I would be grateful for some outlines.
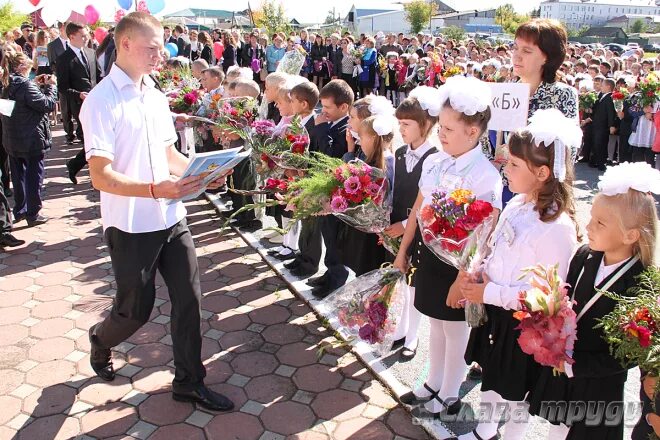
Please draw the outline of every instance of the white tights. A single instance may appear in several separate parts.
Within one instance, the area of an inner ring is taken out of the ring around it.
[[[450,404],[457,399],[460,386],[464,379],[467,366],[464,360],[464,355],[469,337],[470,329],[464,321],[447,321],[430,318],[430,344],[429,348],[430,360],[430,368],[426,383],[432,390],[439,391],[438,396],[444,401]],[[438,413],[447,409],[436,399],[432,399],[424,405],[427,410],[434,413]],[[428,397],[431,393],[422,386],[413,392],[417,397]]]
[[[414,306],[415,292],[415,288],[407,285],[404,289],[405,301],[400,320],[395,333],[394,340],[397,340],[405,337],[405,341],[404,346],[409,349],[416,349],[418,342],[418,330],[422,314]]]
[[[298,220],[284,236],[282,245],[287,247],[294,251],[298,251],[298,241],[300,233],[300,223]],[[291,218],[282,217],[282,225],[284,229],[289,225],[292,220]]]

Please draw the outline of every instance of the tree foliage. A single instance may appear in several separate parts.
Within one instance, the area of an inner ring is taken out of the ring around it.
[[[520,25],[530,20],[530,16],[526,14],[519,14],[515,12],[513,5],[509,4],[504,4],[496,9],[495,23],[502,26],[504,31],[510,34],[514,34]]]
[[[642,19],[638,19],[633,22],[633,23],[630,28],[630,32],[633,33],[639,33],[644,32],[644,31],[646,27],[644,22]]]
[[[290,23],[285,13],[283,5],[279,1],[273,0],[264,0],[259,10],[253,11],[254,22],[257,27],[265,29],[269,37],[275,33],[280,32],[289,33],[290,29]]]
[[[464,37],[465,33],[463,29],[457,26],[449,26],[442,30],[442,34],[448,39],[452,39],[456,41],[461,41]]]
[[[8,1],[0,6],[0,32],[3,33],[14,28],[19,27],[23,22],[30,21],[28,16],[17,11],[12,3]]]
[[[568,37],[571,38],[582,37],[589,30],[589,26],[585,25],[584,25],[578,29],[568,29],[567,32]]]
[[[438,6],[434,3],[429,3],[424,0],[413,0],[413,1],[404,5],[405,15],[406,13],[406,19],[410,25],[410,31],[414,34],[418,33],[428,25],[430,24],[431,17],[435,12]]]
[[[332,9],[328,11],[326,17],[324,21],[324,24],[331,24],[335,23],[336,19],[334,11]]]

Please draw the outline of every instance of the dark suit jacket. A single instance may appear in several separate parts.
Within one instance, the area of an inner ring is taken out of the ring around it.
[[[170,35],[170,37],[164,41],[165,46],[166,45],[170,43],[172,43],[177,44],[177,40],[174,36]]]
[[[191,46],[190,41],[187,35],[181,34],[178,38],[176,42],[178,48],[178,52],[177,56],[182,56],[188,58],[190,57],[191,50]]]
[[[83,65],[83,63],[73,50],[69,48],[57,59],[57,74],[59,90],[69,98],[69,102],[75,107],[79,107],[82,103],[80,96],[80,92],[89,92],[97,82],[101,80],[101,73],[98,64],[94,60],[92,68]],[[89,63],[92,63],[87,53],[85,53]]]
[[[343,57],[341,48],[340,46],[336,47],[329,45],[328,48],[328,58],[333,65],[333,72],[329,72],[329,75],[340,76],[336,74],[338,64],[341,71],[341,61]]]
[[[244,44],[241,54],[241,66],[246,67],[251,67],[252,63],[253,56],[254,50],[249,44]],[[265,52],[262,46],[258,44],[256,48],[256,58],[260,59],[262,68],[264,67],[265,56]]]
[[[312,133],[310,133],[310,151],[318,151],[331,157],[342,158],[347,151],[346,133],[348,121],[348,115],[333,126],[329,123],[320,124],[315,126]]]
[[[594,134],[601,136],[609,136],[609,128],[615,126],[616,115],[612,98],[610,93],[609,93],[602,96],[597,102],[594,107],[594,112],[592,117]]]
[[[66,48],[62,42],[60,38],[56,38],[56,39],[50,42],[47,46],[47,55],[51,69],[56,73],[57,62],[57,58],[65,52]]]

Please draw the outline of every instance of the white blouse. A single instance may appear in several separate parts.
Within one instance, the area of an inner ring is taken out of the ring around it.
[[[484,264],[484,270],[490,280],[485,289],[483,302],[511,310],[519,310],[519,292],[531,288],[527,279],[517,280],[522,274],[522,269],[539,264],[548,265],[559,264],[558,274],[565,281],[569,263],[577,245],[576,227],[567,213],[561,214],[556,220],[547,223],[541,221],[531,202],[525,202],[523,195],[517,195],[507,204],[489,241],[491,252]]]
[[[420,191],[427,202],[432,193],[439,188],[445,191],[452,191],[459,188],[471,190],[478,199],[489,202],[498,210],[502,210],[502,193],[503,187],[501,177],[498,171],[482,153],[481,145],[477,145],[477,147],[456,158],[442,151],[432,154],[424,161],[419,183]]]

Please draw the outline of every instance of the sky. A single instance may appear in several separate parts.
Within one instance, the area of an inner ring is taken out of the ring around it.
[[[334,6],[337,13],[344,17],[354,3],[358,9],[401,9],[400,0],[334,0],[333,2],[321,3],[328,6],[321,6],[316,2],[308,0],[281,0],[289,18],[296,18],[299,22],[306,23],[323,22],[330,8]],[[165,0],[166,7],[163,13],[171,13],[190,7],[197,8],[235,10],[247,9],[248,0]],[[540,0],[446,0],[446,3],[460,11],[479,9],[486,9],[499,6],[506,3],[511,3],[518,12],[526,13],[539,5]],[[63,6],[67,3],[81,5],[94,4],[101,11],[112,11],[115,7],[119,7],[116,0],[41,0],[39,7],[52,2]],[[30,12],[35,9],[28,0],[9,0],[21,11]],[[250,0],[250,5],[254,10],[260,5],[261,0]],[[113,14],[106,12],[111,18]]]

